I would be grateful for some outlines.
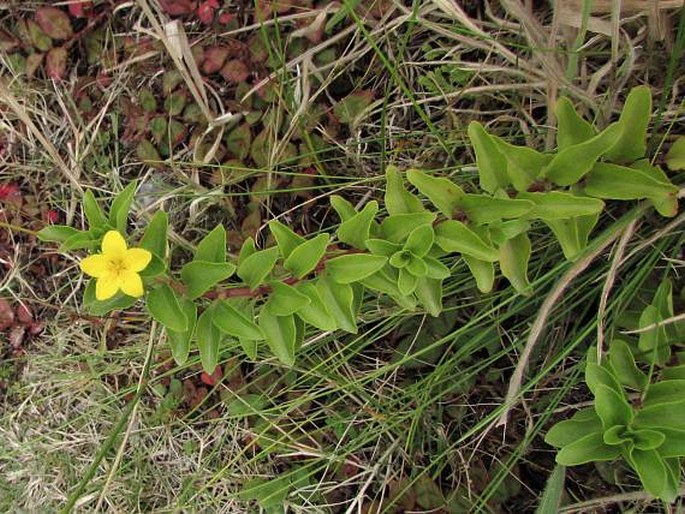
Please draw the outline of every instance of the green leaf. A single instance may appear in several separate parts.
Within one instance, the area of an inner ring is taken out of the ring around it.
[[[404,249],[419,257],[423,257],[428,254],[433,244],[435,236],[433,229],[431,225],[422,225],[413,230],[409,235],[407,241],[405,242]]]
[[[659,181],[644,171],[614,164],[602,163],[597,163],[587,177],[584,187],[584,192],[590,196],[607,199],[622,200],[633,200],[646,198],[659,197],[670,194],[675,195],[678,191],[677,187],[669,183]]]
[[[484,241],[473,231],[462,222],[455,220],[449,220],[439,224],[435,228],[435,242],[439,247],[448,252],[457,252],[487,262],[494,262],[498,260],[499,256],[497,249],[491,246]]]
[[[491,292],[494,285],[494,277],[495,275],[493,263],[476,258],[466,254],[463,254],[463,258],[475,280],[478,290],[483,293],[487,293]]]
[[[264,339],[264,334],[252,318],[233,305],[228,301],[222,300],[215,303],[213,321],[219,330],[225,333],[243,340],[260,341]]]
[[[274,247],[256,252],[240,262],[237,271],[238,276],[253,290],[265,281],[266,277],[271,273],[279,255],[279,251],[277,247]]]
[[[204,371],[209,374],[214,373],[219,359],[219,349],[222,339],[221,331],[217,327],[214,321],[215,307],[218,303],[214,302],[201,314],[197,321],[196,328],[196,337],[202,365]]]
[[[685,169],[685,136],[679,136],[672,145],[665,158],[666,164],[671,171],[680,171]]]
[[[620,384],[614,375],[605,368],[590,360],[590,354],[589,354],[585,370],[585,381],[592,393],[596,395],[597,388],[601,385],[607,386],[619,395],[623,395],[623,390]],[[594,352],[594,347],[587,352]]]
[[[611,446],[604,443],[602,433],[591,433],[562,448],[558,453],[556,457],[556,463],[566,466],[571,466],[585,464],[590,462],[607,461],[617,458],[621,453],[620,447],[616,446]]]
[[[607,152],[616,142],[620,133],[620,127],[616,124],[612,124],[595,136],[587,141],[566,147],[558,152],[542,173],[545,177],[559,186],[567,186],[575,184],[593,169],[599,158]]]
[[[543,220],[546,225],[550,228],[559,242],[566,259],[573,260],[578,256],[587,245],[589,236],[599,219],[599,214],[582,216],[567,219]]]
[[[233,275],[236,269],[235,265],[228,263],[223,263],[194,260],[183,266],[180,273],[182,281],[187,287],[187,293],[191,299],[198,298],[215,285]]]
[[[259,315],[259,325],[265,335],[266,341],[272,352],[280,361],[288,366],[293,366],[295,362],[296,342],[296,330],[295,321],[293,316],[277,316],[273,314],[267,309],[262,309]]]
[[[666,428],[661,427],[657,430],[665,436],[664,441],[658,448],[658,451],[661,456],[665,458],[674,457],[685,457],[685,426],[682,429]]]
[[[644,407],[666,403],[676,403],[685,398],[685,380],[663,380],[648,386],[643,402]]]
[[[424,261],[421,257],[418,257],[410,252],[406,252],[410,255],[409,261],[406,267],[406,270],[417,278],[420,277],[426,276],[428,270],[426,265]]]
[[[427,269],[426,276],[430,278],[442,280],[450,276],[450,269],[438,260],[431,257],[427,256],[422,259]]]
[[[186,363],[189,353],[191,339],[194,333],[197,320],[197,308],[194,302],[188,299],[181,299],[180,306],[188,323],[188,329],[184,331],[176,331],[166,328],[168,342],[175,362],[180,366]]]
[[[636,449],[631,454],[631,459],[637,473],[646,491],[656,497],[669,501],[673,499],[661,498],[666,489],[667,485],[667,472],[665,464],[663,460],[656,450],[649,450],[645,451]]]
[[[673,290],[671,282],[668,278],[664,278],[659,285],[653,299],[652,304],[658,309],[660,318],[664,320],[668,319],[674,316],[673,299]],[[677,339],[679,335],[675,324],[667,324],[662,327],[664,338],[668,341]]]
[[[679,402],[673,403],[663,403],[644,407],[636,414],[633,425],[634,428],[662,428],[680,430],[685,430],[685,399]]]
[[[350,219],[357,214],[357,212],[353,205],[348,201],[338,195],[331,195],[330,200],[331,206],[335,209],[342,223],[343,223]]]
[[[605,430],[617,425],[629,426],[633,417],[633,412],[624,395],[603,384],[599,384],[594,390],[595,402],[595,409],[600,419]]]
[[[400,292],[397,286],[398,274],[393,271],[389,271],[385,268],[359,282],[364,286],[370,289],[389,295],[401,306],[409,310],[414,310],[416,306],[416,302],[410,297],[403,296]]]
[[[471,221],[478,224],[487,224],[500,221],[504,219],[520,218],[530,213],[534,209],[535,204],[528,200],[492,197],[478,194],[466,194],[459,199],[459,208],[468,218]]]
[[[291,229],[276,219],[269,222],[269,227],[276,240],[278,247],[283,258],[287,260],[295,248],[304,243],[307,239],[297,234]]]
[[[413,230],[422,225],[432,224],[436,217],[436,213],[424,212],[423,213],[401,214],[392,215],[384,219],[381,224],[380,228],[383,238],[393,243],[401,243]]]
[[[59,250],[62,252],[66,252],[86,248],[91,250],[100,246],[103,234],[99,231],[95,231],[91,229],[87,231],[78,231],[63,242],[60,246]]]
[[[506,169],[509,180],[517,191],[526,191],[535,181],[541,174],[546,165],[552,160],[552,156],[543,154],[531,148],[524,146],[515,146],[496,136],[490,136],[500,152],[504,157],[507,163]]]
[[[638,347],[648,361],[660,364],[666,363],[671,353],[669,344],[668,344],[665,331],[663,326],[657,326],[639,334]],[[648,305],[643,311],[639,319],[639,328],[643,329],[663,321],[658,308],[653,305]]]
[[[175,293],[167,284],[161,284],[160,286],[150,291],[147,296],[146,305],[148,311],[154,319],[169,329],[179,332],[185,332],[188,328],[188,322]]]
[[[499,189],[505,189],[509,184],[509,179],[507,175],[507,161],[503,154],[501,153],[493,139],[486,131],[481,124],[476,121],[472,121],[468,127],[468,134],[476,156],[476,163],[479,171],[480,187],[487,192],[492,193]]]
[[[341,284],[348,284],[362,280],[382,268],[388,261],[387,257],[369,254],[347,254],[326,261],[326,273],[335,282]]]
[[[137,181],[133,180],[113,199],[110,209],[108,218],[110,225],[117,229],[121,234],[126,234],[127,220],[137,186]]]
[[[631,435],[635,448],[641,450],[646,451],[656,449],[661,447],[667,437],[660,431],[648,429],[635,430]]]
[[[315,285],[311,282],[305,282],[297,285],[296,289],[309,299],[309,303],[306,304],[299,309],[296,314],[305,322],[323,331],[331,331],[338,328],[337,324],[326,305],[321,295]]]
[[[618,339],[612,341],[609,350],[609,361],[616,377],[623,385],[630,387],[639,391],[643,391],[648,382],[648,378],[637,366],[633,355],[627,343]]]
[[[49,225],[37,232],[37,237],[44,242],[57,242],[62,243],[77,235],[86,233],[84,232],[65,225]]]
[[[556,465],[546,482],[545,488],[537,508],[534,514],[549,514],[558,513],[565,490],[564,486],[565,482],[565,467],[560,465]]]
[[[90,228],[103,228],[107,226],[108,222],[94,195],[91,190],[86,190],[83,196],[83,209]]]
[[[369,201],[361,211],[355,214],[345,221],[340,224],[337,231],[337,235],[339,240],[356,248],[365,249],[367,240],[369,239],[371,226],[379,207],[377,201]]]
[[[402,249],[402,247],[400,244],[394,243],[380,239],[368,239],[367,242],[367,246],[370,251],[374,254],[383,256],[390,257]]]
[[[544,193],[520,193],[516,198],[530,200],[536,205],[527,216],[532,219],[554,220],[601,213],[605,205],[602,200],[595,198],[578,196],[568,193],[557,191],[552,191]]]
[[[164,261],[160,259],[157,255],[153,254],[150,262],[145,269],[140,272],[140,277],[154,277],[160,275],[166,271],[166,265]]]
[[[487,226],[489,239],[488,240],[499,246],[503,244],[508,240],[513,238],[520,234],[530,231],[531,226],[530,221],[523,219],[515,219],[501,222],[496,222]]]
[[[214,229],[207,234],[200,242],[197,247],[193,260],[214,263],[226,263],[226,232],[223,225],[217,225]]]
[[[417,197],[410,193],[405,188],[401,174],[395,166],[390,165],[386,169],[386,190],[384,200],[387,211],[390,215],[420,213],[425,211],[421,201]]]
[[[632,432],[624,425],[614,425],[603,431],[603,439],[606,444],[614,446],[622,446],[627,447],[633,444],[632,439]]]
[[[324,255],[330,241],[330,235],[327,233],[322,233],[311,239],[304,242],[294,249],[286,259],[284,263],[284,267],[300,280],[315,269]]]
[[[680,365],[678,366],[674,366],[663,369],[661,378],[664,380],[685,380],[685,365]]]
[[[621,163],[629,163],[645,156],[647,133],[652,107],[651,89],[646,86],[637,86],[632,89],[627,97],[621,114],[617,123],[620,129],[619,136],[616,143],[604,154],[608,160]]]
[[[264,307],[266,309],[275,316],[288,316],[295,313],[310,303],[309,298],[290,285],[280,282],[274,282],[270,284],[272,291],[267,302]]]
[[[592,406],[575,413],[571,419],[559,422],[552,427],[547,433],[544,438],[545,442],[550,445],[559,448],[569,445],[578,440],[589,435],[603,432],[602,423]]]
[[[399,290],[402,295],[407,296],[412,294],[418,285],[418,281],[419,277],[415,276],[405,268],[399,269],[399,276],[397,284]]]
[[[458,200],[464,193],[460,187],[447,178],[442,178],[434,177],[422,171],[414,169],[407,170],[407,179],[413,185],[435,205],[443,214],[449,218],[454,214],[454,211],[458,204]]]
[[[140,247],[146,249],[161,259],[166,258],[167,246],[168,216],[166,212],[159,210],[153,215],[140,242]]]
[[[429,314],[434,317],[438,317],[442,312],[442,280],[426,277],[422,277],[417,280],[417,283],[414,292],[420,303]]]
[[[254,240],[251,236],[243,241],[239,255],[238,261],[239,265],[243,263],[246,259],[257,252]]]
[[[506,277],[517,292],[524,295],[531,294],[529,281],[527,275],[528,266],[531,253],[531,244],[527,234],[523,233],[518,235],[504,243],[499,249],[499,259],[501,272]]]
[[[559,149],[563,149],[567,147],[579,144],[591,139],[596,135],[596,131],[592,124],[583,119],[577,112],[571,101],[567,97],[562,97],[557,102],[555,106],[555,113],[557,120],[557,145]]]
[[[350,333],[356,334],[358,330],[356,323],[356,318],[354,306],[354,291],[350,285],[336,283],[327,277],[320,277],[315,284],[317,290],[327,308],[334,319],[338,327]]]
[[[241,347],[249,359],[256,360],[258,355],[258,348],[259,342],[257,341],[241,338],[239,338],[239,343]]]

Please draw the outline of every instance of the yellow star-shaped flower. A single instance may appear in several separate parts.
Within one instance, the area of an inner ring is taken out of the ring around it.
[[[125,240],[118,231],[110,230],[104,236],[101,247],[102,253],[89,256],[80,262],[80,268],[86,274],[96,278],[96,299],[101,301],[111,298],[120,290],[131,297],[141,297],[144,293],[143,283],[139,273],[145,269],[151,260],[152,256],[150,252],[141,248],[128,248]]]

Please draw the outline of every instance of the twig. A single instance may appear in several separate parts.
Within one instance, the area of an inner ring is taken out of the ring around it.
[[[604,339],[604,319],[609,295],[614,283],[619,268],[624,261],[623,257],[628,243],[634,234],[637,224],[637,220],[634,220],[625,230],[619,242],[617,243],[613,258],[601,293],[597,317],[597,361],[601,364]]]

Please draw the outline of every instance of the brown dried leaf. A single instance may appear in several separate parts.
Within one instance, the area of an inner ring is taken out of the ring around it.
[[[64,40],[69,38],[74,34],[70,21],[69,16],[63,11],[55,7],[48,6],[37,9],[35,18],[41,29],[51,38],[59,40]]]

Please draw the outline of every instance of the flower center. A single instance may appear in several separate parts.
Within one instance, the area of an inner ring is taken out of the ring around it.
[[[111,258],[108,264],[110,273],[115,274],[113,275],[119,276],[128,270],[124,259],[120,258]]]

